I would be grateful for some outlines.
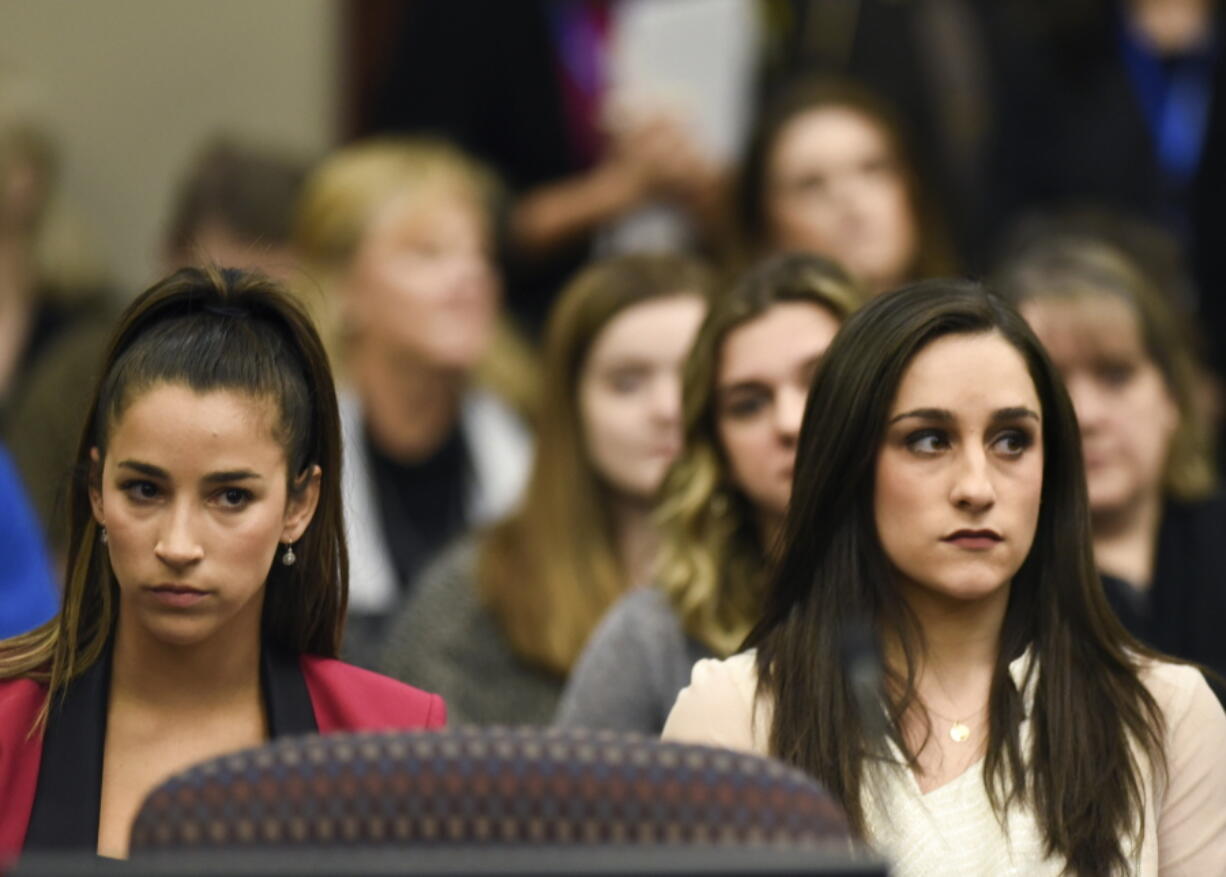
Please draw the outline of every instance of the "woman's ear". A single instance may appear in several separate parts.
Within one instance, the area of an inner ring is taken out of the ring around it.
[[[103,463],[97,446],[90,449],[90,463],[88,475],[88,489],[91,506],[94,518],[99,526],[105,526],[101,487]]]
[[[313,517],[318,504],[322,478],[321,466],[315,464],[301,474],[291,490],[287,502],[281,541],[285,543],[295,542],[302,536]]]

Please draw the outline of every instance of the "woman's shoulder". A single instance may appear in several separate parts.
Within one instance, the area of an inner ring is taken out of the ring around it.
[[[1199,667],[1189,664],[1156,658],[1142,661],[1139,670],[1139,678],[1151,694],[1169,722],[1183,715],[1190,709],[1205,708],[1211,704],[1219,713],[1223,711]]]
[[[474,530],[462,534],[441,550],[423,569],[411,586],[406,606],[441,600],[451,603],[478,604],[477,587],[478,567],[482,542],[479,531]]]
[[[1165,727],[1165,779],[1155,785],[1155,798],[1157,842],[1163,873],[1197,874],[1220,873],[1226,860],[1226,744],[1226,714],[1200,671],[1194,666],[1156,659],[1143,662],[1139,675],[1161,710]]]
[[[667,709],[676,693],[690,679],[691,669],[697,660],[709,656],[712,652],[686,635],[677,611],[664,593],[655,587],[640,587],[627,592],[607,611],[591,635],[580,662],[587,675],[597,666],[603,666],[603,674],[624,674],[628,671],[627,656],[632,656],[638,665],[653,677],[646,682],[669,689]]]
[[[319,729],[323,733],[348,730],[410,730],[442,727],[446,722],[446,708],[442,698],[381,674],[334,659],[304,654],[300,658],[300,664],[313,704]]]
[[[681,630],[681,622],[676,610],[665,593],[658,588],[649,586],[635,588],[626,593],[616,601],[606,614],[606,618],[613,624],[630,626],[639,629],[641,625],[647,625],[650,629],[649,633],[664,631],[672,632]]]
[[[411,585],[407,597],[397,611],[388,627],[383,650],[385,667],[400,676],[399,664],[405,660],[416,661],[423,654],[432,659],[441,641],[449,641],[458,637],[468,638],[474,626],[488,633],[494,623],[480,596],[477,578],[481,542],[476,533],[467,533],[455,540],[425,567]]]
[[[723,659],[713,658],[704,659],[695,664],[692,674],[691,687],[723,691],[731,689],[743,697],[747,703],[755,698],[757,682],[756,650],[748,650]]]
[[[41,709],[47,694],[47,686],[28,677],[17,677],[13,678],[0,679],[0,722],[6,727],[15,722],[22,716],[29,715],[32,720]]]
[[[723,659],[710,658],[698,661],[693,667],[690,685],[681,692],[664,728],[663,738],[719,746],[764,754],[768,751],[767,736],[770,724],[769,707],[757,694],[756,652],[751,650]]]
[[[1161,711],[1165,728],[1165,749],[1173,771],[1178,772],[1184,764],[1194,770],[1208,770],[1220,778],[1226,793],[1226,745],[1226,712],[1200,669],[1193,665],[1160,659],[1147,659],[1140,664],[1139,676]]]

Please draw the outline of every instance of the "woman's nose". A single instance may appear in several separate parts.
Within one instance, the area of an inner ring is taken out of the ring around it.
[[[795,442],[798,437],[801,426],[806,401],[807,393],[798,388],[786,387],[779,390],[775,402],[775,411],[776,429],[781,439],[790,442]]]
[[[203,547],[195,533],[192,510],[184,503],[173,506],[169,511],[155,547],[155,554],[162,562],[177,569],[188,566],[203,558]]]
[[[958,507],[976,511],[985,511],[995,503],[995,490],[986,454],[982,451],[968,451],[961,456],[959,467],[951,494],[951,501]]]

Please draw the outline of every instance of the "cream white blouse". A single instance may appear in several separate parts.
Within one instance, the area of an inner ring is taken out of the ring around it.
[[[902,877],[955,874],[1059,875],[1065,862],[1044,856],[1041,828],[1029,809],[1011,808],[1002,826],[993,813],[983,782],[982,759],[948,784],[922,794],[914,775],[895,751],[900,763],[874,767],[865,784],[863,803],[869,842],[891,860],[893,873]],[[1168,781],[1145,772],[1146,809],[1140,847],[1132,851],[1131,875],[1188,875],[1192,877],[1226,877],[1226,714],[1197,669],[1168,663],[1152,663],[1141,676],[1167,718]],[[702,660],[694,666],[690,685],[681,692],[663,731],[663,738],[769,754],[770,704],[757,694],[753,651],[722,660]],[[1011,663],[1010,672],[1020,689],[1026,676],[1028,655]],[[1028,750],[1029,721],[1021,726],[1023,752]],[[1023,689],[1023,699],[1028,714],[1034,691]]]

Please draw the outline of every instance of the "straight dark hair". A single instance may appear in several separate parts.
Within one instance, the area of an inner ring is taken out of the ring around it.
[[[997,333],[1022,354],[1042,405],[1044,462],[1041,508],[1032,548],[1012,582],[989,699],[989,734],[983,774],[986,791],[999,818],[1013,804],[1032,806],[1050,854],[1063,855],[1074,874],[1113,873],[1126,865],[1125,838],[1135,833],[1144,814],[1143,775],[1129,745],[1134,740],[1154,768],[1165,772],[1163,719],[1158,706],[1138,676],[1139,662],[1157,655],[1130,637],[1109,609],[1095,569],[1079,436],[1072,404],[1036,337],[1017,313],[978,284],[935,279],[879,297],[848,320],[829,349],[812,386],[800,434],[795,479],[781,554],[770,584],[763,617],[747,641],[755,648],[760,691],[774,704],[769,744],[774,755],[815,775],[841,802],[857,835],[866,832],[861,796],[865,767],[886,755],[891,739],[915,770],[918,756],[905,745],[901,721],[916,699],[917,665],[925,647],[922,629],[894,586],[891,566],[877,535],[873,505],[875,468],[891,405],[908,364],[929,343],[946,335]],[[878,657],[885,636],[900,642],[906,668],[887,668],[881,695],[887,720],[876,730],[864,721],[846,659],[847,640],[865,620],[872,624]],[[1029,648],[1034,699],[1030,714],[1008,670]],[[1028,717],[1033,729],[1031,751],[1022,753],[1019,726]]]
[[[104,459],[110,433],[120,416],[140,394],[162,383],[181,384],[199,393],[230,389],[266,400],[277,409],[276,439],[284,447],[290,494],[304,489],[313,465],[322,470],[319,500],[312,520],[295,547],[300,560],[292,567],[274,563],[267,576],[262,626],[268,640],[287,650],[335,657],[338,652],[347,599],[348,567],[340,491],[340,429],[334,385],[322,342],[307,315],[277,284],[259,275],[234,269],[184,268],[150,288],[126,309],[110,342],[77,451],[74,478],[69,497],[70,532],[67,559],[68,576],[60,613],[43,627],[0,644],[0,677],[26,676],[48,682],[51,696],[100,658],[114,628],[117,610],[117,586],[91,510],[89,491],[101,468],[90,461],[93,447]]]

